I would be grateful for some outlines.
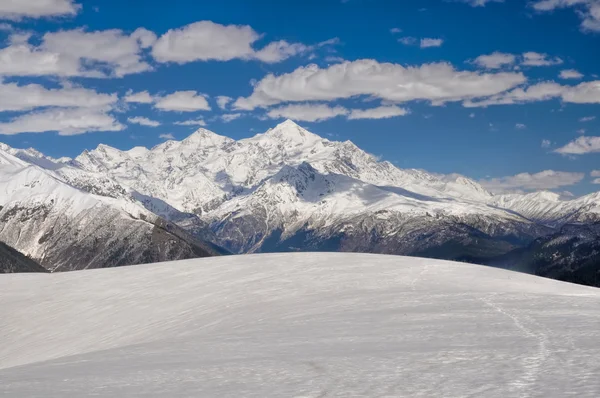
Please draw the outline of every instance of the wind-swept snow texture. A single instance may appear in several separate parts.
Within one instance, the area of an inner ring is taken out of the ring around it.
[[[0,276],[0,395],[22,397],[149,397],[537,397],[600,397],[600,290],[489,267],[427,259],[361,254],[294,253],[218,257],[112,269],[89,270],[58,274],[16,274]]]

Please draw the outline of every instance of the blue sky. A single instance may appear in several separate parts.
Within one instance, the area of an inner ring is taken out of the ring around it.
[[[600,162],[600,74],[597,52],[600,44],[600,2],[596,0],[535,0],[530,2],[491,0],[371,0],[233,1],[210,2],[186,0],[171,1],[50,0],[43,5],[34,0],[0,5],[2,47],[0,51],[0,140],[14,147],[33,147],[53,157],[72,156],[103,143],[125,150],[138,145],[151,147],[170,137],[180,140],[201,126],[236,139],[262,132],[288,117],[319,135],[338,140],[350,139],[361,148],[405,168],[420,168],[439,173],[460,173],[478,180],[494,191],[526,191],[548,189],[580,195],[598,190]]]

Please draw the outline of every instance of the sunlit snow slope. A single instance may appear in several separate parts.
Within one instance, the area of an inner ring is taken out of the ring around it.
[[[0,395],[29,397],[136,396],[175,397],[356,397],[361,396],[590,397],[600,397],[600,290],[488,267],[426,259],[378,255],[301,253],[235,256],[56,274],[0,274]]]

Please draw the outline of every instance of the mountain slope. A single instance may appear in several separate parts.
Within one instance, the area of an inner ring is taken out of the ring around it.
[[[525,247],[516,249],[498,257],[489,259],[471,258],[471,261],[519,271],[570,282],[600,287],[600,222],[591,224],[566,224],[556,233],[536,239],[530,244]]]
[[[132,201],[124,199],[96,195],[76,188],[63,181],[59,175],[23,161],[5,152],[0,150],[0,239],[35,260],[50,271],[58,271],[87,268],[112,267],[116,266],[176,259],[202,257],[218,253],[213,247],[194,238],[173,224],[165,221]]]
[[[47,270],[34,261],[2,242],[0,242],[0,273],[35,272],[47,272]]]
[[[563,396],[592,397],[600,396],[600,346],[600,290],[488,267],[426,259],[379,255],[299,253],[219,257],[140,266],[46,275],[4,275],[0,277],[0,373],[0,394],[11,396],[79,397],[91,394],[103,397],[126,396],[174,397],[359,396],[484,396],[488,397]]]

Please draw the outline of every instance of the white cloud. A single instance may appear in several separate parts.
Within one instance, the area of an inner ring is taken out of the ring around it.
[[[395,106],[382,106],[377,108],[365,109],[353,109],[348,116],[348,119],[352,120],[355,119],[382,119],[406,115],[410,112],[406,109]]]
[[[414,37],[403,37],[398,39],[398,42],[405,45],[414,45],[417,43],[417,39]]]
[[[591,81],[578,84],[575,86],[564,86],[554,82],[545,82],[530,86],[526,88],[518,88],[508,92],[499,95],[491,96],[483,100],[476,101],[470,100],[465,101],[463,105],[466,107],[484,107],[492,105],[503,105],[548,100],[558,98],[567,103],[600,103],[600,81]]]
[[[518,190],[524,190],[528,191],[535,190],[555,189],[560,187],[573,185],[581,181],[585,177],[584,173],[566,172],[546,170],[541,172],[532,174],[528,173],[522,173],[512,176],[479,180],[479,183],[487,189],[494,193],[508,192]]]
[[[516,129],[525,129],[526,127],[526,125],[521,123],[517,123],[515,126]]]
[[[118,29],[91,32],[87,32],[82,29],[69,30],[47,33],[43,36],[39,45],[35,46],[29,43],[31,35],[27,33],[13,33],[9,39],[10,45],[0,50],[0,75],[15,76],[36,76],[51,75],[55,76],[110,77],[122,77],[128,74],[144,72],[151,69],[150,65],[142,60],[142,49],[150,44],[155,38],[155,34],[143,28],[139,28],[129,36]]]
[[[223,121],[227,123],[232,121],[241,117],[243,115],[240,113],[234,113],[230,114],[225,114],[220,116],[220,117]]]
[[[190,120],[178,122],[173,123],[177,125],[190,126],[206,126],[206,122],[202,119],[193,119],[195,120]]]
[[[490,69],[497,69],[502,67],[506,65],[513,65],[516,61],[516,56],[512,54],[497,52],[487,55],[482,55],[476,58],[473,62],[480,67]]]
[[[44,75],[63,76],[76,76],[103,77],[102,73],[95,71],[84,71],[78,59],[67,57],[57,52],[46,51],[32,46],[26,43],[13,44],[0,50],[0,75],[13,76],[40,76]]]
[[[87,32],[82,29],[46,33],[43,37],[41,49],[53,53],[57,53],[69,59],[77,60],[91,69],[103,71],[108,75],[118,77],[150,70],[150,65],[141,59],[141,49],[148,46],[155,38],[153,33],[143,28],[139,28],[129,36],[117,29]]]
[[[255,52],[253,58],[257,59],[263,62],[270,63],[277,63],[296,55],[301,54],[309,50],[309,47],[299,43],[289,43],[282,39],[281,41],[273,42],[269,44],[260,50]]]
[[[415,100],[428,100],[436,104],[489,96],[503,92],[525,82],[525,78],[522,73],[486,73],[467,71],[457,71],[449,63],[435,63],[418,66],[406,67],[398,64],[384,63],[366,59],[332,65],[323,69],[313,64],[298,68],[293,72],[277,76],[270,74],[254,85],[253,93],[248,98],[238,98],[234,104],[235,108],[248,110],[278,104],[283,102],[326,101],[365,95],[393,102],[405,102]]]
[[[168,133],[164,134],[160,134],[159,137],[159,138],[167,140],[174,140],[175,138],[172,133]]]
[[[596,0],[538,0],[532,4],[533,8],[542,12],[552,11],[559,8],[577,7],[576,11],[582,20],[581,25],[581,29],[584,31],[600,31],[600,2]]]
[[[205,96],[203,94],[190,90],[188,91],[178,91],[163,97],[157,100],[154,106],[155,108],[166,111],[191,112],[203,110],[207,111],[212,110]]]
[[[580,129],[576,131],[578,132],[577,133],[582,135],[586,133],[586,130],[584,129]]]
[[[14,32],[9,36],[8,41],[11,45],[16,45],[27,44],[33,35],[33,33],[29,32],[22,32],[18,31],[20,32]]]
[[[592,121],[596,119],[596,116],[586,116],[588,117],[583,117],[578,120],[581,122],[587,122]]]
[[[343,57],[337,56],[326,56],[325,59],[325,61],[331,64],[345,62],[345,60]]]
[[[148,93],[148,91],[137,92],[135,93],[131,90],[129,90],[126,95],[125,94],[124,100],[129,103],[146,103],[146,104],[154,102],[154,98]]]
[[[565,102],[578,103],[600,103],[600,81],[590,81],[588,82],[581,83],[576,86],[572,87],[568,87],[563,95],[563,99]]]
[[[72,0],[5,0],[0,2],[0,18],[14,20],[19,20],[23,18],[29,18],[52,17],[60,16],[75,15],[81,7]]]
[[[117,94],[103,94],[90,89],[75,87],[66,87],[53,89],[49,89],[37,84],[31,84],[19,86],[15,83],[0,83],[0,112],[7,111],[25,111],[41,107],[79,107],[96,108],[105,107],[114,104],[118,99]]]
[[[226,61],[234,59],[256,59],[269,63],[279,62],[294,55],[308,51],[309,47],[298,43],[289,43],[283,40],[270,43],[260,50],[255,50],[252,46],[261,36],[248,25],[223,25],[208,21],[199,21],[177,29],[170,29],[157,40],[152,49],[152,54],[158,62],[166,62],[185,63],[195,61],[206,61],[211,60]]]
[[[549,140],[544,139],[543,141],[542,139],[541,146],[543,148],[549,148],[551,145],[551,141]]]
[[[600,170],[594,170],[590,172],[590,176],[593,177],[600,177]]]
[[[554,152],[565,155],[579,155],[583,154],[600,152],[600,137],[590,136],[582,136],[570,142],[564,146],[557,149]]]
[[[399,33],[403,32],[402,31],[402,29],[395,27],[390,29],[390,33],[394,34]]]
[[[57,132],[61,135],[74,135],[98,131],[120,131],[126,128],[111,115],[107,113],[106,109],[84,108],[73,108],[61,109],[53,108],[47,110],[29,113],[15,118],[8,122],[0,123],[0,134],[11,135],[25,133]]]
[[[160,126],[161,124],[160,122],[156,121],[143,117],[131,117],[127,119],[130,123],[138,124],[143,126],[156,127]]]
[[[579,79],[583,78],[583,74],[582,74],[576,70],[572,69],[567,69],[569,70],[562,70],[558,76],[562,79]]]
[[[476,115],[474,114],[476,113],[472,113],[468,116],[471,118],[475,118]]]
[[[348,114],[348,110],[339,106],[333,107],[323,104],[298,104],[294,105],[290,105],[273,109],[267,113],[267,117],[273,119],[284,118],[299,121],[304,121],[313,122],[320,121]]]
[[[488,3],[496,2],[501,3],[505,1],[503,0],[458,0],[460,1],[468,4],[472,6],[473,7],[483,7]]]
[[[217,96],[216,99],[217,104],[219,107],[220,108],[224,110],[227,106],[233,99],[233,98],[226,96]]]
[[[523,58],[522,65],[531,66],[548,66],[562,64],[563,60],[557,57],[553,58],[549,58],[548,54],[533,52],[526,52],[522,54]]]
[[[420,40],[420,47],[422,48],[439,47],[443,44],[443,40],[438,38],[424,38]]]

